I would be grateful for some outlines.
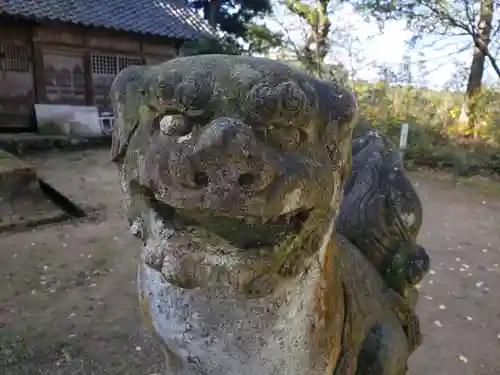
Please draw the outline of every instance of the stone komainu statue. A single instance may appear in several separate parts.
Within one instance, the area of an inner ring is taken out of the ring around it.
[[[414,301],[409,297],[414,276],[409,265],[415,254],[414,236],[404,237],[405,227],[395,234],[409,242],[380,238],[374,228],[361,227],[370,232],[362,243],[355,244],[348,219],[336,222],[345,181],[351,176],[351,140],[357,109],[355,98],[350,91],[334,83],[322,81],[276,61],[249,57],[222,55],[205,55],[177,58],[157,66],[127,68],[116,77],[111,90],[116,124],[113,134],[112,158],[119,167],[125,207],[132,233],[143,241],[138,282],[141,309],[144,321],[161,344],[165,354],[167,374],[176,375],[214,374],[221,375],[304,375],[404,375],[408,357],[419,343],[419,325],[413,311]],[[414,226],[402,207],[384,218],[384,225],[391,226],[401,217],[407,228]],[[385,277],[401,274],[410,282],[389,288]],[[375,201],[368,196],[378,193],[369,187],[363,199],[371,205]],[[403,264],[401,271],[384,272],[386,262],[391,268]],[[419,200],[410,211],[420,220]],[[372,256],[370,239],[379,245]],[[359,217],[353,223],[372,223]],[[399,185],[394,185],[387,193],[397,192]],[[355,194],[354,184],[347,192]]]
[[[414,287],[425,275],[429,270],[430,260],[425,250],[416,241],[422,224],[422,211],[421,202],[415,190],[406,175],[399,152],[393,143],[375,129],[364,126],[360,126],[354,130],[352,148],[352,168],[351,173],[344,187],[344,195],[336,221],[336,229],[362,251],[383,277],[389,287],[406,297],[411,297]]]

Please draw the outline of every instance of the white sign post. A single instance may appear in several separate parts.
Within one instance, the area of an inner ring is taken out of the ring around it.
[[[402,161],[404,158],[404,153],[407,146],[407,145],[409,126],[407,123],[403,123],[401,126],[400,138],[399,147],[401,158]]]

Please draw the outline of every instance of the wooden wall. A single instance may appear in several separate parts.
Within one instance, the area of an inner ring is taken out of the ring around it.
[[[101,111],[109,111],[109,88],[113,79],[118,71],[130,65],[143,64],[153,64],[168,60],[178,54],[174,41],[164,38],[147,37],[131,34],[84,28],[76,25],[54,24],[35,25],[19,21],[2,22],[0,24],[0,128],[21,126],[25,128],[29,120],[35,103],[89,105],[98,105]]]
[[[0,65],[0,127],[12,127],[25,126],[30,123],[30,119],[35,101],[34,67],[33,64],[33,53],[30,42],[31,36],[28,29],[16,24],[4,24],[0,23]]]

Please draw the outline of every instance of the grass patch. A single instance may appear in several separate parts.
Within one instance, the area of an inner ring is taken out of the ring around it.
[[[500,198],[500,183],[497,179],[474,176],[469,178],[464,178],[460,177],[455,179],[457,183],[464,186],[468,188],[472,188],[479,191],[487,196],[496,198]]]
[[[23,331],[17,332],[8,329],[3,331],[0,340],[0,366],[3,374],[43,374],[39,369],[50,368],[72,362],[76,358],[82,355],[84,352],[83,346],[76,341],[72,341],[66,338],[57,337],[56,330],[50,331],[28,325]]]

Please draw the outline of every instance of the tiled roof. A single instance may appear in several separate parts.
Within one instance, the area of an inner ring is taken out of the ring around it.
[[[87,26],[100,27],[144,34],[149,34],[189,40],[196,39],[203,35],[208,36],[213,35],[208,24],[191,9],[186,6],[182,0],[0,0],[0,13],[26,18],[39,20],[67,22]]]

